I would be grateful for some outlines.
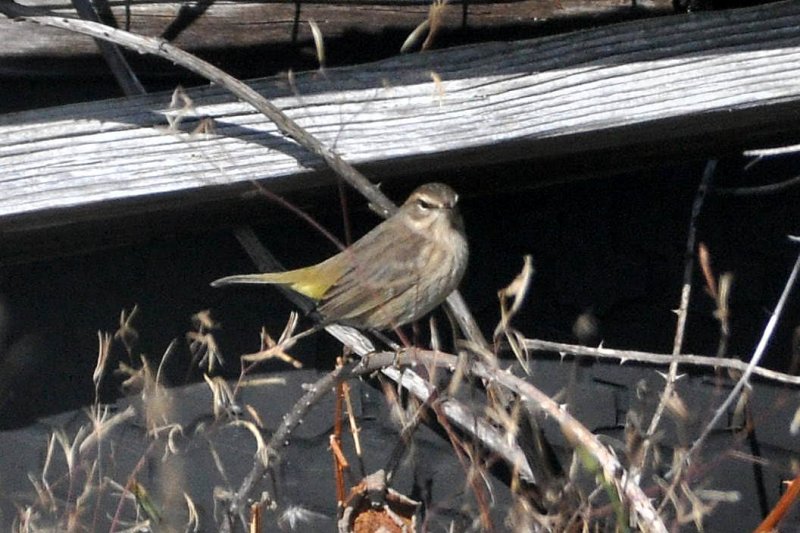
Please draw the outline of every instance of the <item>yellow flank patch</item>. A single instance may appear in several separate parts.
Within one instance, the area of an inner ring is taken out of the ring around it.
[[[336,269],[331,267],[327,262],[276,274],[271,277],[272,282],[288,285],[294,291],[316,300],[321,300],[333,284],[339,279],[340,275]]]
[[[327,290],[330,286],[330,284],[315,282],[308,280],[295,282],[290,284],[290,288],[295,291],[306,296],[316,300],[321,300]]]

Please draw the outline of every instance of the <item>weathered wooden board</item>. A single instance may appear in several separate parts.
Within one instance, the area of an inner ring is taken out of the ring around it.
[[[333,2],[250,1],[232,0],[189,3],[146,0],[97,2],[102,22],[144,35],[163,37],[183,48],[194,52],[301,42],[311,43],[310,19],[318,24],[326,40],[358,35],[381,34],[388,31],[408,33],[428,17],[431,0],[344,0]],[[465,10],[454,0],[444,9],[441,21],[444,28],[500,28],[515,25],[531,25],[549,19],[564,19],[579,15],[596,16],[613,13],[631,16],[663,12],[672,4],[667,0],[649,0],[634,7],[629,0],[470,0]],[[0,73],[37,73],[36,64],[19,63],[21,59],[42,58],[61,59],[97,55],[97,49],[92,40],[42,27],[18,24],[0,17]],[[56,14],[75,16],[75,10],[68,0],[28,0],[19,3],[30,6],[45,8]],[[385,46],[399,50],[404,35],[398,34]]]
[[[488,44],[396,58],[372,65],[298,75],[293,89],[285,78],[255,81],[251,84],[352,163],[362,164],[380,177],[520,159],[580,158],[593,151],[623,150],[632,158],[640,146],[662,146],[665,154],[693,153],[695,144],[706,150],[721,150],[800,138],[800,3],[789,2],[752,9],[661,18],[523,42]],[[255,179],[269,186],[292,187],[298,177],[315,175],[321,165],[249,108],[215,88],[191,91],[195,105],[175,132],[167,128],[169,93],[0,116],[0,229],[7,237],[88,220],[103,221],[136,213],[185,208],[239,194]],[[191,133],[199,116],[214,118],[214,134]]]

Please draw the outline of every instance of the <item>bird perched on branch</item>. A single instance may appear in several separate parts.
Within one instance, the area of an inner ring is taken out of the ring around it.
[[[462,219],[456,207],[458,196],[452,188],[440,183],[428,183],[417,188],[394,214],[347,248],[319,264],[290,271],[230,276],[213,281],[212,286],[216,287],[234,284],[281,284],[318,302],[316,310],[321,316],[324,324],[337,323],[378,330],[393,328],[417,320],[441,304],[458,285],[464,274],[468,260],[468,247],[464,232]]]

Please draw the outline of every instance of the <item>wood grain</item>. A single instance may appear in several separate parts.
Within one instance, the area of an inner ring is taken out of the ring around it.
[[[192,3],[132,0],[126,1],[98,2],[101,20],[107,24],[147,36],[162,37],[187,50],[195,53],[272,45],[284,46],[288,44],[307,46],[311,44],[310,19],[317,22],[326,40],[333,41],[358,35],[385,35],[398,52],[403,38],[428,17],[431,0],[339,0],[335,2],[243,1],[209,1]],[[581,15],[596,17],[612,14],[630,17],[665,11],[670,6],[667,0],[652,0],[642,3],[634,10],[629,0],[522,0],[470,0],[465,16],[459,1],[449,2],[442,19],[444,27],[454,29],[466,27],[472,30],[539,24],[550,19],[564,20]],[[21,71],[25,66],[14,60],[37,58],[74,58],[97,56],[97,48],[90,39],[47,28],[18,24],[0,17],[0,72],[13,66]],[[75,11],[69,0],[26,0],[22,4],[45,9],[56,15],[75,16]],[[28,65],[29,72],[35,72],[35,65]]]
[[[797,139],[800,92],[800,6],[791,2],[744,10],[642,21],[529,41],[489,44],[395,58],[370,65],[297,75],[293,88],[285,77],[253,81],[251,85],[351,162],[362,165],[380,179],[442,168],[547,158],[582,158],[593,152],[636,155],[639,147],[661,147],[664,154],[696,154]],[[290,190],[325,172],[319,161],[277,133],[274,125],[214,87],[189,92],[195,104],[175,131],[168,128],[170,93],[24,112],[0,117],[0,187],[0,230],[5,234],[31,234],[81,221],[103,222],[119,217],[182,209],[236,196],[252,188],[251,180],[260,180],[268,187]],[[214,133],[192,133],[201,117],[213,117]]]

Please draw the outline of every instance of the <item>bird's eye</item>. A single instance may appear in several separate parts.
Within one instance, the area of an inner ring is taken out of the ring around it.
[[[417,200],[417,206],[424,210],[431,209],[432,209],[436,206],[429,202],[424,199],[421,198]]]

